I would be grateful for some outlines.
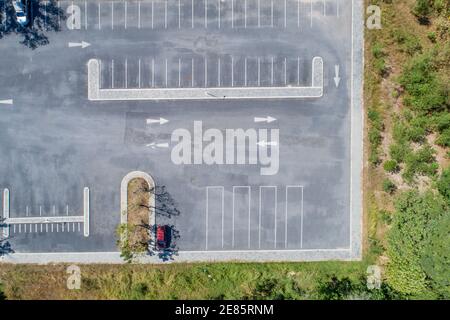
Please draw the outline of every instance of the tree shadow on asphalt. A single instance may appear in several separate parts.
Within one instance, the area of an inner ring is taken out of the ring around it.
[[[11,238],[3,238],[3,228],[7,228],[10,226],[4,222],[6,220],[4,219],[0,219],[0,257],[9,254],[14,253],[14,251],[11,246],[10,242],[8,240]]]
[[[0,23],[0,39],[13,33],[24,37],[20,42],[20,43],[29,48],[34,49],[49,44],[49,39],[45,33],[50,32],[57,32],[61,30],[60,26],[60,22],[65,21],[66,16],[63,10],[58,7],[56,0],[49,0],[45,3],[39,0],[22,0],[26,4],[27,10],[28,24],[24,26],[20,25],[16,20],[15,11],[11,0],[0,0]]]
[[[169,245],[164,248],[158,248],[154,238],[156,237],[152,236],[148,244],[148,249],[147,253],[151,256],[157,255],[159,259],[165,262],[167,261],[174,260],[174,257],[179,255],[178,254],[179,249],[177,245],[177,242],[180,237],[179,231],[175,227],[174,225],[167,225],[170,231],[170,233],[168,241]],[[157,229],[157,224],[152,226],[146,226],[153,236],[156,235]]]
[[[155,206],[152,207],[145,203],[139,205],[148,209],[152,209],[155,215],[155,219],[162,218],[170,219],[180,215],[180,211],[177,207],[177,203],[168,191],[165,186],[159,186],[148,188],[145,183],[142,191],[150,193],[155,199]],[[180,233],[173,224],[169,225],[166,225],[170,231],[169,234],[168,246],[165,248],[158,248],[155,240],[158,224],[153,225],[145,224],[142,220],[141,227],[142,227],[148,230],[151,235],[150,240],[148,243],[148,248],[147,253],[151,256],[157,255],[162,261],[174,260],[174,256],[178,255],[179,248],[178,250],[177,242],[180,237]]]

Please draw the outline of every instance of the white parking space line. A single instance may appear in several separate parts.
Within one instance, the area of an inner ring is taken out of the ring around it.
[[[275,27],[274,26],[274,11],[273,0],[271,0],[271,28]]]
[[[191,9],[192,13],[191,18],[191,26],[193,30],[194,27],[194,9],[195,11],[194,6],[194,0],[191,0]]]
[[[125,0],[124,9],[124,28],[127,29],[127,14],[128,8],[127,3]]]
[[[232,28],[234,28],[234,0],[231,0],[231,18]]]
[[[221,0],[217,0],[218,2],[217,6],[218,8],[218,27],[220,30],[221,26]]]
[[[85,1],[84,4],[84,12],[85,20],[84,18],[85,26],[85,30],[89,29],[88,28],[88,16],[87,1]]]
[[[111,2],[111,28],[113,31],[114,27],[114,2]]]
[[[98,29],[101,30],[101,5],[99,1],[98,6]]]
[[[125,71],[124,69],[125,75],[124,73],[125,79],[125,88],[128,88],[128,61],[129,60],[125,59],[125,63],[124,65]]]
[[[205,16],[204,14],[205,18],[203,19],[205,19],[204,24],[205,22],[205,27],[207,30],[208,24],[208,0],[204,0],[205,2]]]
[[[168,86],[168,59],[165,59],[165,85],[167,89]]]
[[[138,5],[138,29],[142,28],[141,27],[141,3],[139,0]]]
[[[165,20],[164,24],[166,30],[168,26],[167,15],[167,0],[165,3],[165,7],[164,16]]]
[[[178,0],[178,29],[181,29],[181,0]]]

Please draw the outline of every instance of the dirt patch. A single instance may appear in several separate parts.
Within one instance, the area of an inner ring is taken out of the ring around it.
[[[151,194],[147,182],[141,178],[137,178],[130,181],[128,187],[128,205],[127,209],[128,215],[128,224],[132,231],[129,235],[129,241],[132,246],[137,244],[148,243],[150,240],[149,226],[150,222],[150,208],[148,207]]]

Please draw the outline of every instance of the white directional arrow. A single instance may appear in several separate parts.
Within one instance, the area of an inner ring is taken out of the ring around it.
[[[75,42],[70,42],[68,43],[68,47],[80,47],[84,49],[85,48],[91,45],[90,43],[83,41],[79,43]]]
[[[259,122],[263,122],[270,123],[276,121],[277,119],[270,116],[266,116],[268,117],[256,117],[254,118],[254,122],[259,123]]]
[[[264,140],[261,141],[256,144],[263,147],[272,146],[276,146],[279,144],[276,142],[268,142]]]
[[[154,119],[150,119],[150,118],[146,120],[146,123],[149,124],[160,123],[158,124],[163,125],[169,122],[170,121],[164,118]]]
[[[0,100],[0,104],[5,104],[12,105],[13,103],[13,99],[8,99],[6,100]]]
[[[334,80],[336,87],[339,87],[339,85],[341,78],[339,76],[340,71],[340,67],[339,65],[335,65],[335,75]]]
[[[152,148],[152,149],[159,148],[169,148],[169,143],[153,143],[155,142],[148,144],[145,146]]]

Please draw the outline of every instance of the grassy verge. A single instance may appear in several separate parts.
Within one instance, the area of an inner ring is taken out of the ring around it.
[[[0,276],[3,280],[5,293],[9,299],[253,299],[333,299],[355,297],[392,297],[386,287],[381,290],[367,291],[365,282],[366,263],[354,262],[325,262],[321,263],[279,263],[257,264],[232,263],[202,264],[175,264],[158,266],[136,265],[81,265],[82,286],[80,290],[67,290],[66,285],[67,277],[65,265],[38,266],[38,265],[19,266],[5,265],[0,271]]]
[[[447,237],[439,231],[438,225],[448,225],[450,199],[445,188],[435,187],[448,183],[449,148],[450,108],[449,92],[450,56],[450,14],[448,1],[413,0],[397,1],[366,1],[367,3],[380,5],[383,14],[382,29],[366,31],[365,105],[367,109],[367,127],[366,144],[367,159],[365,197],[367,241],[366,246],[368,255],[384,268],[385,282],[408,298],[444,298],[450,296],[450,282],[440,278],[450,279],[450,255]]]

